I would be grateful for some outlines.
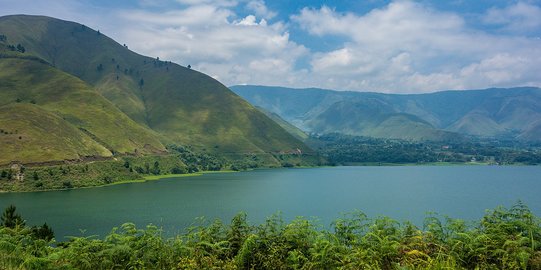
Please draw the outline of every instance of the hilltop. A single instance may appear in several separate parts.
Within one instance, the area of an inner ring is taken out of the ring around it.
[[[80,24],[42,16],[15,15],[0,17],[0,53],[0,126],[7,134],[0,135],[0,148],[5,150],[0,163],[4,164],[16,160],[20,162],[39,162],[68,159],[79,159],[89,156],[107,157],[119,154],[136,155],[162,154],[167,152],[166,145],[186,145],[195,150],[234,159],[256,156],[258,160],[268,164],[280,164],[274,155],[299,149],[304,152],[311,151],[303,143],[285,131],[276,123],[213,78],[195,70],[156,58],[139,55],[100,32]]]
[[[328,133],[337,132],[349,135],[422,141],[436,141],[463,140],[465,135],[486,138],[501,138],[522,141],[541,141],[541,89],[533,87],[521,87],[505,89],[496,89],[453,91],[446,91],[424,94],[408,94],[404,95],[363,92],[337,91],[321,89],[296,89],[280,87],[248,86],[231,86],[232,90],[253,104],[277,115],[307,132],[318,133]]]

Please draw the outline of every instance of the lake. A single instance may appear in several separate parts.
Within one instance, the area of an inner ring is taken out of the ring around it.
[[[204,216],[209,219],[219,218],[228,223],[231,217],[241,211],[246,212],[251,223],[261,223],[267,217],[280,211],[285,220],[290,220],[297,216],[317,217],[322,225],[328,225],[342,213],[360,210],[372,217],[387,216],[401,221],[409,220],[421,226],[427,212],[432,211],[455,218],[474,220],[483,216],[486,209],[492,209],[500,205],[508,207],[520,200],[526,203],[537,216],[541,215],[541,166],[411,166],[363,167],[339,167],[280,169],[268,169],[234,173],[214,173],[190,177],[166,178],[162,180],[95,188],[61,191],[0,194],[0,205],[2,209],[13,203],[31,226],[47,222],[54,230],[58,241],[69,235],[105,235],[113,227],[126,222],[135,222],[140,228],[150,223],[161,226],[169,236],[193,224],[197,217]]]

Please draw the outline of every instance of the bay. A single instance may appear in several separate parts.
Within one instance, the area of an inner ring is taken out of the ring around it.
[[[103,236],[114,227],[126,222],[133,222],[141,228],[151,223],[162,228],[167,236],[183,231],[195,222],[197,217],[205,217],[208,221],[219,217],[226,223],[240,211],[246,212],[251,223],[256,224],[263,222],[267,216],[280,212],[284,220],[288,221],[298,216],[317,219],[323,226],[327,226],[342,213],[360,210],[372,217],[387,216],[400,221],[409,220],[420,226],[429,211],[467,220],[476,220],[482,217],[486,210],[501,206],[509,207],[521,199],[537,216],[541,215],[541,166],[362,166],[358,167],[338,167],[283,169],[266,169],[234,173],[213,173],[190,177],[169,178],[141,183],[132,183],[105,187],[60,191],[0,194],[0,207],[4,208],[12,203],[31,226],[46,222],[54,229],[57,240],[65,240],[67,236],[95,235]]]

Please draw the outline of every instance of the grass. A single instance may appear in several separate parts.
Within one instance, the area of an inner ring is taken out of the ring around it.
[[[305,132],[288,122],[281,118],[278,114],[270,112],[261,107],[257,107],[257,109],[264,113],[264,114],[277,123],[285,130],[295,137],[296,138],[302,141],[308,140],[309,136]]]
[[[0,32],[8,37],[8,42],[23,44],[27,50],[26,54],[35,55],[51,63],[58,69],[75,76],[93,87],[115,107],[124,113],[124,123],[137,124],[139,135],[134,138],[126,139],[129,134],[122,129],[109,126],[100,127],[95,123],[85,122],[87,126],[95,129],[89,131],[101,139],[110,138],[106,143],[119,152],[129,152],[136,148],[141,151],[139,144],[131,142],[146,141],[151,146],[151,150],[162,150],[160,143],[190,145],[198,150],[231,158],[238,156],[257,154],[270,166],[280,166],[279,161],[275,159],[271,153],[299,149],[309,153],[309,148],[300,141],[285,131],[276,123],[217,81],[204,74],[170,62],[139,55],[94,30],[79,24],[40,16],[6,16],[0,18]],[[75,97],[66,97],[65,102],[77,102]],[[82,115],[77,115],[73,122],[81,119]],[[115,124],[121,122],[110,118]],[[36,71],[27,71],[26,74],[32,74]],[[66,104],[56,104],[58,108]],[[69,115],[76,114],[70,110]]]
[[[174,172],[187,173],[187,167],[176,155],[161,155],[159,156],[127,157],[117,157],[109,160],[36,167],[24,167],[24,181],[19,181],[5,177],[0,177],[0,191],[9,192],[41,191],[103,186],[115,183],[145,181],[145,176],[154,175],[165,175]],[[10,172],[10,168],[0,168],[0,172]]]
[[[19,141],[11,140],[0,145],[0,149],[14,148],[12,152],[8,152],[0,159],[0,165],[15,160],[25,163],[75,159],[86,156],[110,156],[114,153],[133,153],[148,154],[166,151],[155,132],[138,124],[132,120],[94,90],[87,84],[77,78],[38,61],[18,58],[0,58],[0,111],[3,115],[0,125],[0,129],[9,130],[17,130],[23,139]]]
[[[5,133],[0,133],[0,151],[3,153],[0,156],[0,164],[9,164],[12,160],[16,160],[28,162],[34,162],[72,160],[76,160],[83,156],[97,156],[108,157],[112,155],[110,151],[77,128],[57,115],[33,104],[16,103],[11,105],[0,106],[0,129]]]

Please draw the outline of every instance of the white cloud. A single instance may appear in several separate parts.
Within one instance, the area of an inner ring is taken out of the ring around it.
[[[262,0],[252,0],[246,4],[247,9],[251,10],[251,11],[255,12],[255,15],[267,19],[271,19],[277,15],[277,13],[272,11],[268,9],[264,1]]]
[[[239,1],[231,0],[175,0],[179,3],[187,5],[197,5],[206,4],[221,7],[233,7],[237,5]]]
[[[163,0],[139,0],[139,6],[104,8],[84,2],[62,0],[56,1],[0,0],[0,14],[26,13],[47,15],[80,22],[97,29],[139,53],[191,66],[216,78],[226,85],[239,84],[262,84],[298,87],[317,87],[347,90],[365,90],[389,92],[423,92],[447,89],[462,89],[527,85],[541,86],[541,77],[538,73],[541,62],[541,39],[530,36],[541,29],[540,7],[522,1],[500,9],[493,8],[476,17],[485,25],[472,25],[459,14],[437,10],[420,2],[398,0],[364,14],[338,12],[331,7],[305,8],[284,21],[278,20],[275,12],[268,9],[263,0],[178,0],[174,2]],[[337,45],[328,51],[314,45],[314,52],[303,45],[305,37],[291,37],[289,33],[298,33],[298,27],[310,35],[313,43],[330,41]],[[490,31],[482,29],[486,25],[490,25]]]
[[[169,27],[177,27],[200,26],[218,26],[228,22],[228,18],[234,14],[229,10],[209,5],[198,5],[196,6],[191,6],[187,8],[179,10],[173,10],[159,13],[141,10],[134,10],[122,11],[117,14],[122,18],[131,22],[137,22],[137,24],[154,26]]]
[[[265,19],[261,19],[261,20],[258,24],[256,21],[256,17],[253,15],[249,15],[237,22],[235,22],[236,25],[253,26],[261,25],[262,26],[266,26],[267,24],[266,20]]]
[[[231,9],[207,5],[195,5],[184,9],[174,10],[163,13],[136,10],[120,12],[120,17],[127,21],[126,27],[119,32],[119,37],[131,46],[129,47],[141,53],[166,59],[185,65],[190,64],[193,68],[206,73],[227,85],[242,83],[249,83],[253,84],[265,82],[275,84],[293,80],[297,72],[294,67],[297,60],[309,52],[305,47],[291,41],[285,24],[281,22],[269,23],[264,19],[252,14],[236,20],[237,16]]]
[[[484,23],[501,26],[506,31],[517,33],[526,33],[529,31],[539,31],[541,27],[541,8],[535,5],[523,2],[519,2],[505,8],[491,8],[483,18]]]
[[[541,86],[541,77],[535,74],[541,63],[541,40],[519,36],[493,35],[469,27],[463,18],[456,14],[435,10],[418,3],[407,1],[396,1],[381,9],[375,9],[362,16],[351,13],[340,13],[324,5],[321,9],[304,8],[298,15],[292,16],[292,20],[308,32],[323,39],[339,36],[347,40],[342,47],[335,50],[313,54],[311,62],[312,70],[311,77],[317,78],[316,83],[323,87],[356,90],[372,90],[388,92],[421,92],[448,89],[461,89],[500,86],[534,85]]]

